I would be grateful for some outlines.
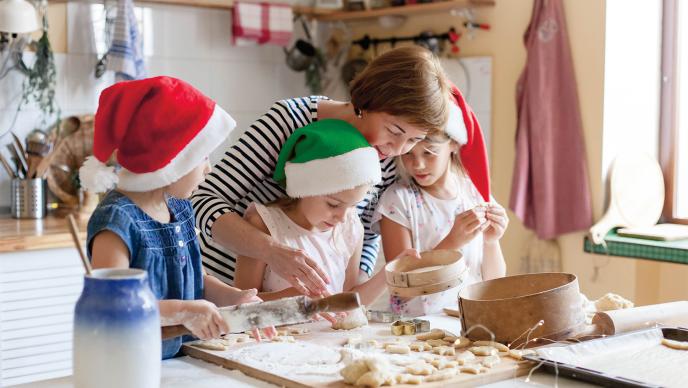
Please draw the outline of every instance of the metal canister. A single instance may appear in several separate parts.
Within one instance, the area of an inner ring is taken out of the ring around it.
[[[39,219],[45,217],[47,210],[46,180],[38,178],[36,179],[13,179],[11,186],[11,214],[13,218],[24,218]]]

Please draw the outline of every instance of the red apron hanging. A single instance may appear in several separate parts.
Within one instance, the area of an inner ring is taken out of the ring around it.
[[[527,53],[526,65],[517,84],[517,96],[518,126],[516,136],[516,158],[513,175],[510,207],[529,229],[534,230],[540,239],[552,239],[562,234],[589,228],[592,223],[591,201],[581,120],[576,83],[566,27],[562,0],[535,0],[531,22],[524,36]]]

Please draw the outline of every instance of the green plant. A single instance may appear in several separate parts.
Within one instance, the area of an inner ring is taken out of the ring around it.
[[[327,65],[325,57],[320,49],[316,47],[315,50],[315,58],[310,65],[305,71],[306,86],[310,89],[311,94],[320,94],[322,91],[322,75],[325,71]]]
[[[25,105],[29,103],[34,102],[43,113],[42,124],[45,125],[48,119],[56,113],[59,124],[60,109],[55,99],[55,93],[57,81],[57,75],[54,57],[50,42],[48,36],[48,24],[47,19],[46,4],[40,4],[43,22],[43,30],[39,41],[31,42],[30,47],[35,50],[35,60],[32,67],[27,66],[21,58],[18,62],[18,68],[27,76],[23,83],[22,99],[18,107],[18,111]]]

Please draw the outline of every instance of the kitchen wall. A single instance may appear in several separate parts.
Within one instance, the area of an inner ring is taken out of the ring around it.
[[[284,66],[284,55],[281,48],[273,46],[249,47],[236,47],[231,45],[231,15],[229,11],[175,6],[143,5],[151,9],[152,33],[152,52],[145,58],[149,75],[169,75],[184,79],[214,99],[237,120],[239,130],[244,129],[278,99],[309,94],[304,85],[303,73],[295,73]],[[95,55],[81,45],[76,38],[85,34],[81,26],[74,26],[74,20],[68,25],[68,6],[64,4],[50,6],[50,35],[54,50],[58,75],[57,98],[64,115],[92,113],[96,110],[98,94],[114,81],[111,72],[98,81],[94,76]],[[0,134],[11,125],[21,93],[22,78],[16,71],[0,81]],[[34,107],[22,108],[13,131],[22,138],[30,131],[40,124],[40,114]],[[0,176],[0,207],[10,206],[10,183],[4,171]],[[7,136],[0,139],[2,146],[10,140]],[[221,146],[213,157],[217,158],[223,151]],[[235,132],[228,142],[237,136]]]
[[[628,136],[628,128],[604,127],[605,117],[618,112],[605,112],[605,46],[607,5],[614,5],[614,11],[633,17],[646,13],[646,17],[651,17],[658,1],[592,0],[564,0],[564,4],[581,108],[593,205],[593,219],[598,220],[605,211],[605,181],[607,164],[602,161],[610,158],[609,145],[603,143],[605,132],[610,144]],[[546,249],[536,245],[532,235],[510,211],[511,225],[501,242],[510,275],[521,272],[522,259],[530,252],[543,255],[559,253],[564,270],[578,275],[582,291],[592,298],[597,298],[607,292],[616,292],[641,304],[655,303],[688,298],[688,266],[617,257],[586,254],[583,250],[583,232],[564,235]],[[465,35],[460,40],[461,54],[467,56],[491,56],[493,76],[492,126],[490,155],[493,193],[497,200],[506,207],[509,200],[515,154],[514,143],[516,124],[515,85],[525,63],[526,54],[523,44],[523,33],[529,22],[534,0],[497,0],[495,6],[475,9],[476,21],[491,23],[491,31],[477,31],[473,39]],[[413,35],[424,30],[443,32],[451,26],[460,27],[464,19],[448,13],[415,16],[400,27],[392,31],[380,27],[376,22],[354,24],[354,36],[359,37],[366,33],[375,37]],[[648,55],[651,45],[644,45],[644,49],[627,51],[626,67],[635,65],[632,61],[637,55]],[[644,28],[639,33],[644,41],[651,40],[655,33]],[[621,136],[608,137],[611,131],[620,132]],[[618,72],[619,68],[606,71]],[[627,107],[625,112],[635,111]]]

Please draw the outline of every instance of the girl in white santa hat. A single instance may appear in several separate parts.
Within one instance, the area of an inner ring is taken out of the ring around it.
[[[147,271],[151,289],[158,299],[162,325],[184,325],[195,336],[202,339],[216,338],[230,330],[216,307],[260,300],[255,289],[242,291],[204,273],[191,204],[187,199],[210,171],[208,156],[212,150],[222,143],[237,123],[213,101],[185,82],[169,77],[157,77],[142,80],[117,83],[102,92],[96,114],[93,153],[80,170],[79,176],[82,187],[89,191],[98,193],[107,192],[88,222],[87,251],[94,268],[139,268]],[[162,358],[174,357],[181,347],[182,337],[162,341]],[[118,170],[105,164],[114,154]],[[272,335],[275,329],[268,329],[266,334]]]
[[[397,167],[403,172],[401,180],[393,185],[383,194],[373,219],[374,229],[381,233],[385,257],[393,258],[406,249],[414,248],[421,252],[436,249],[461,250],[467,268],[458,286],[444,292],[413,298],[390,297],[392,310],[405,316],[417,316],[441,312],[445,307],[456,308],[458,291],[467,284],[504,276],[506,268],[499,242],[509,224],[505,209],[490,196],[489,176],[486,151],[481,131],[476,117],[457,88],[452,87],[454,102],[451,106],[450,117],[445,132],[428,136],[412,148],[410,152],[397,158]]]

